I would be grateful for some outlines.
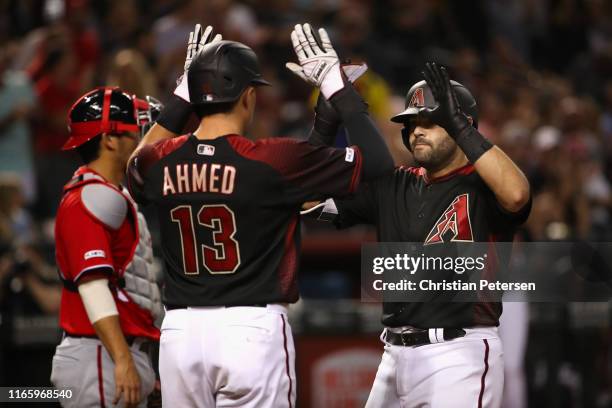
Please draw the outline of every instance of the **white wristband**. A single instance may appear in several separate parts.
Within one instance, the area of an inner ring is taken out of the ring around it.
[[[114,315],[118,315],[116,304],[108,285],[108,279],[97,279],[79,285],[78,290],[84,305],[89,319],[92,324],[105,317]]]
[[[179,82],[174,92],[175,95],[181,98],[187,102],[190,102],[189,96],[188,85],[187,77],[187,73],[185,72],[181,77]]]
[[[324,78],[321,83],[320,89],[325,98],[328,100],[337,92],[342,89],[345,85],[343,80],[339,63],[336,63],[334,67],[331,68]]]

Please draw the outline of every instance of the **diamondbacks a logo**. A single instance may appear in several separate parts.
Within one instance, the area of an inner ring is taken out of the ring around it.
[[[408,105],[408,107],[424,107],[425,105],[423,88],[417,88],[414,93]]]
[[[456,197],[438,220],[429,233],[424,243],[426,245],[453,241],[458,242],[473,242],[473,237],[469,213],[469,195],[466,193]]]

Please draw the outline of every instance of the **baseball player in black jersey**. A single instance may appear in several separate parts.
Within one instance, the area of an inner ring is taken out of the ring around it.
[[[366,105],[343,75],[338,58],[325,32],[320,30],[321,46],[317,43],[309,25],[297,25],[291,37],[300,63],[291,66],[300,77],[319,88],[324,96],[340,114],[354,146],[338,149],[285,138],[251,141],[243,136],[254,115],[256,87],[270,85],[262,78],[255,53],[245,45],[215,37],[210,43],[211,27],[202,34],[198,25],[190,38],[185,76],[175,92],[177,97],[169,103],[130,161],[128,172],[129,188],[139,203],[151,203],[157,208],[165,267],[165,283],[163,299],[167,312],[163,322],[160,344],[160,373],[164,405],[182,407],[236,406],[245,407],[291,407],[295,405],[294,349],[285,306],[298,300],[296,274],[299,261],[299,210],[303,201],[329,196],[343,197],[354,192],[362,181],[374,180],[393,168],[391,156],[368,116]],[[195,133],[176,137],[192,110],[201,120]]]
[[[329,212],[337,212],[335,223],[342,228],[359,223],[375,224],[380,242],[422,242],[426,244],[464,242],[512,241],[515,228],[527,219],[530,208],[529,185],[524,175],[506,154],[477,132],[478,114],[475,100],[468,90],[457,82],[449,80],[445,69],[434,64],[426,64],[425,80],[417,83],[409,90],[404,111],[393,117],[392,121],[404,124],[402,136],[405,145],[412,152],[419,167],[400,167],[376,180],[361,184],[355,195],[346,199],[328,201],[326,207]],[[386,327],[381,337],[386,347],[366,407],[498,407],[501,402],[503,383],[502,347],[497,332],[502,303],[446,303],[442,302],[398,303],[384,302],[382,323]],[[322,100],[318,109],[319,115],[325,115],[327,124],[340,122],[333,109]],[[332,143],[333,133],[313,132],[310,139],[312,143]]]

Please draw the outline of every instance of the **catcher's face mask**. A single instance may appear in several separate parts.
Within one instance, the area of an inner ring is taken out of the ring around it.
[[[144,100],[138,98],[134,95],[129,95],[117,87],[101,87],[87,93],[77,100],[70,110],[68,119],[70,136],[61,150],[71,150],[83,144],[102,133],[117,134],[132,132],[139,134],[141,138],[154,122],[161,111],[162,104],[154,98],[148,97]]]

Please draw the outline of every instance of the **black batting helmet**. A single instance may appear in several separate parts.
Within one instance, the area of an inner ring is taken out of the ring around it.
[[[271,85],[262,76],[257,57],[253,50],[242,43],[224,40],[204,46],[191,62],[187,72],[188,87],[190,102],[195,105],[232,102],[236,101],[248,86]]]
[[[136,98],[136,96],[127,94],[118,87],[100,87],[88,92],[79,98],[70,109],[68,116],[68,125],[70,136],[61,150],[68,150],[73,149],[85,143],[100,134],[105,133],[138,132],[143,135],[150,126],[157,118],[162,107],[161,103],[154,98],[148,97],[144,100]]]
[[[423,80],[413,85],[408,92],[406,97],[405,110],[391,118],[391,121],[398,123],[406,123],[412,117],[417,115],[426,108],[433,108],[437,106],[435,99],[427,82]],[[451,85],[456,93],[459,104],[463,112],[472,118],[474,127],[478,128],[478,111],[476,101],[468,89],[459,82],[451,80]]]

